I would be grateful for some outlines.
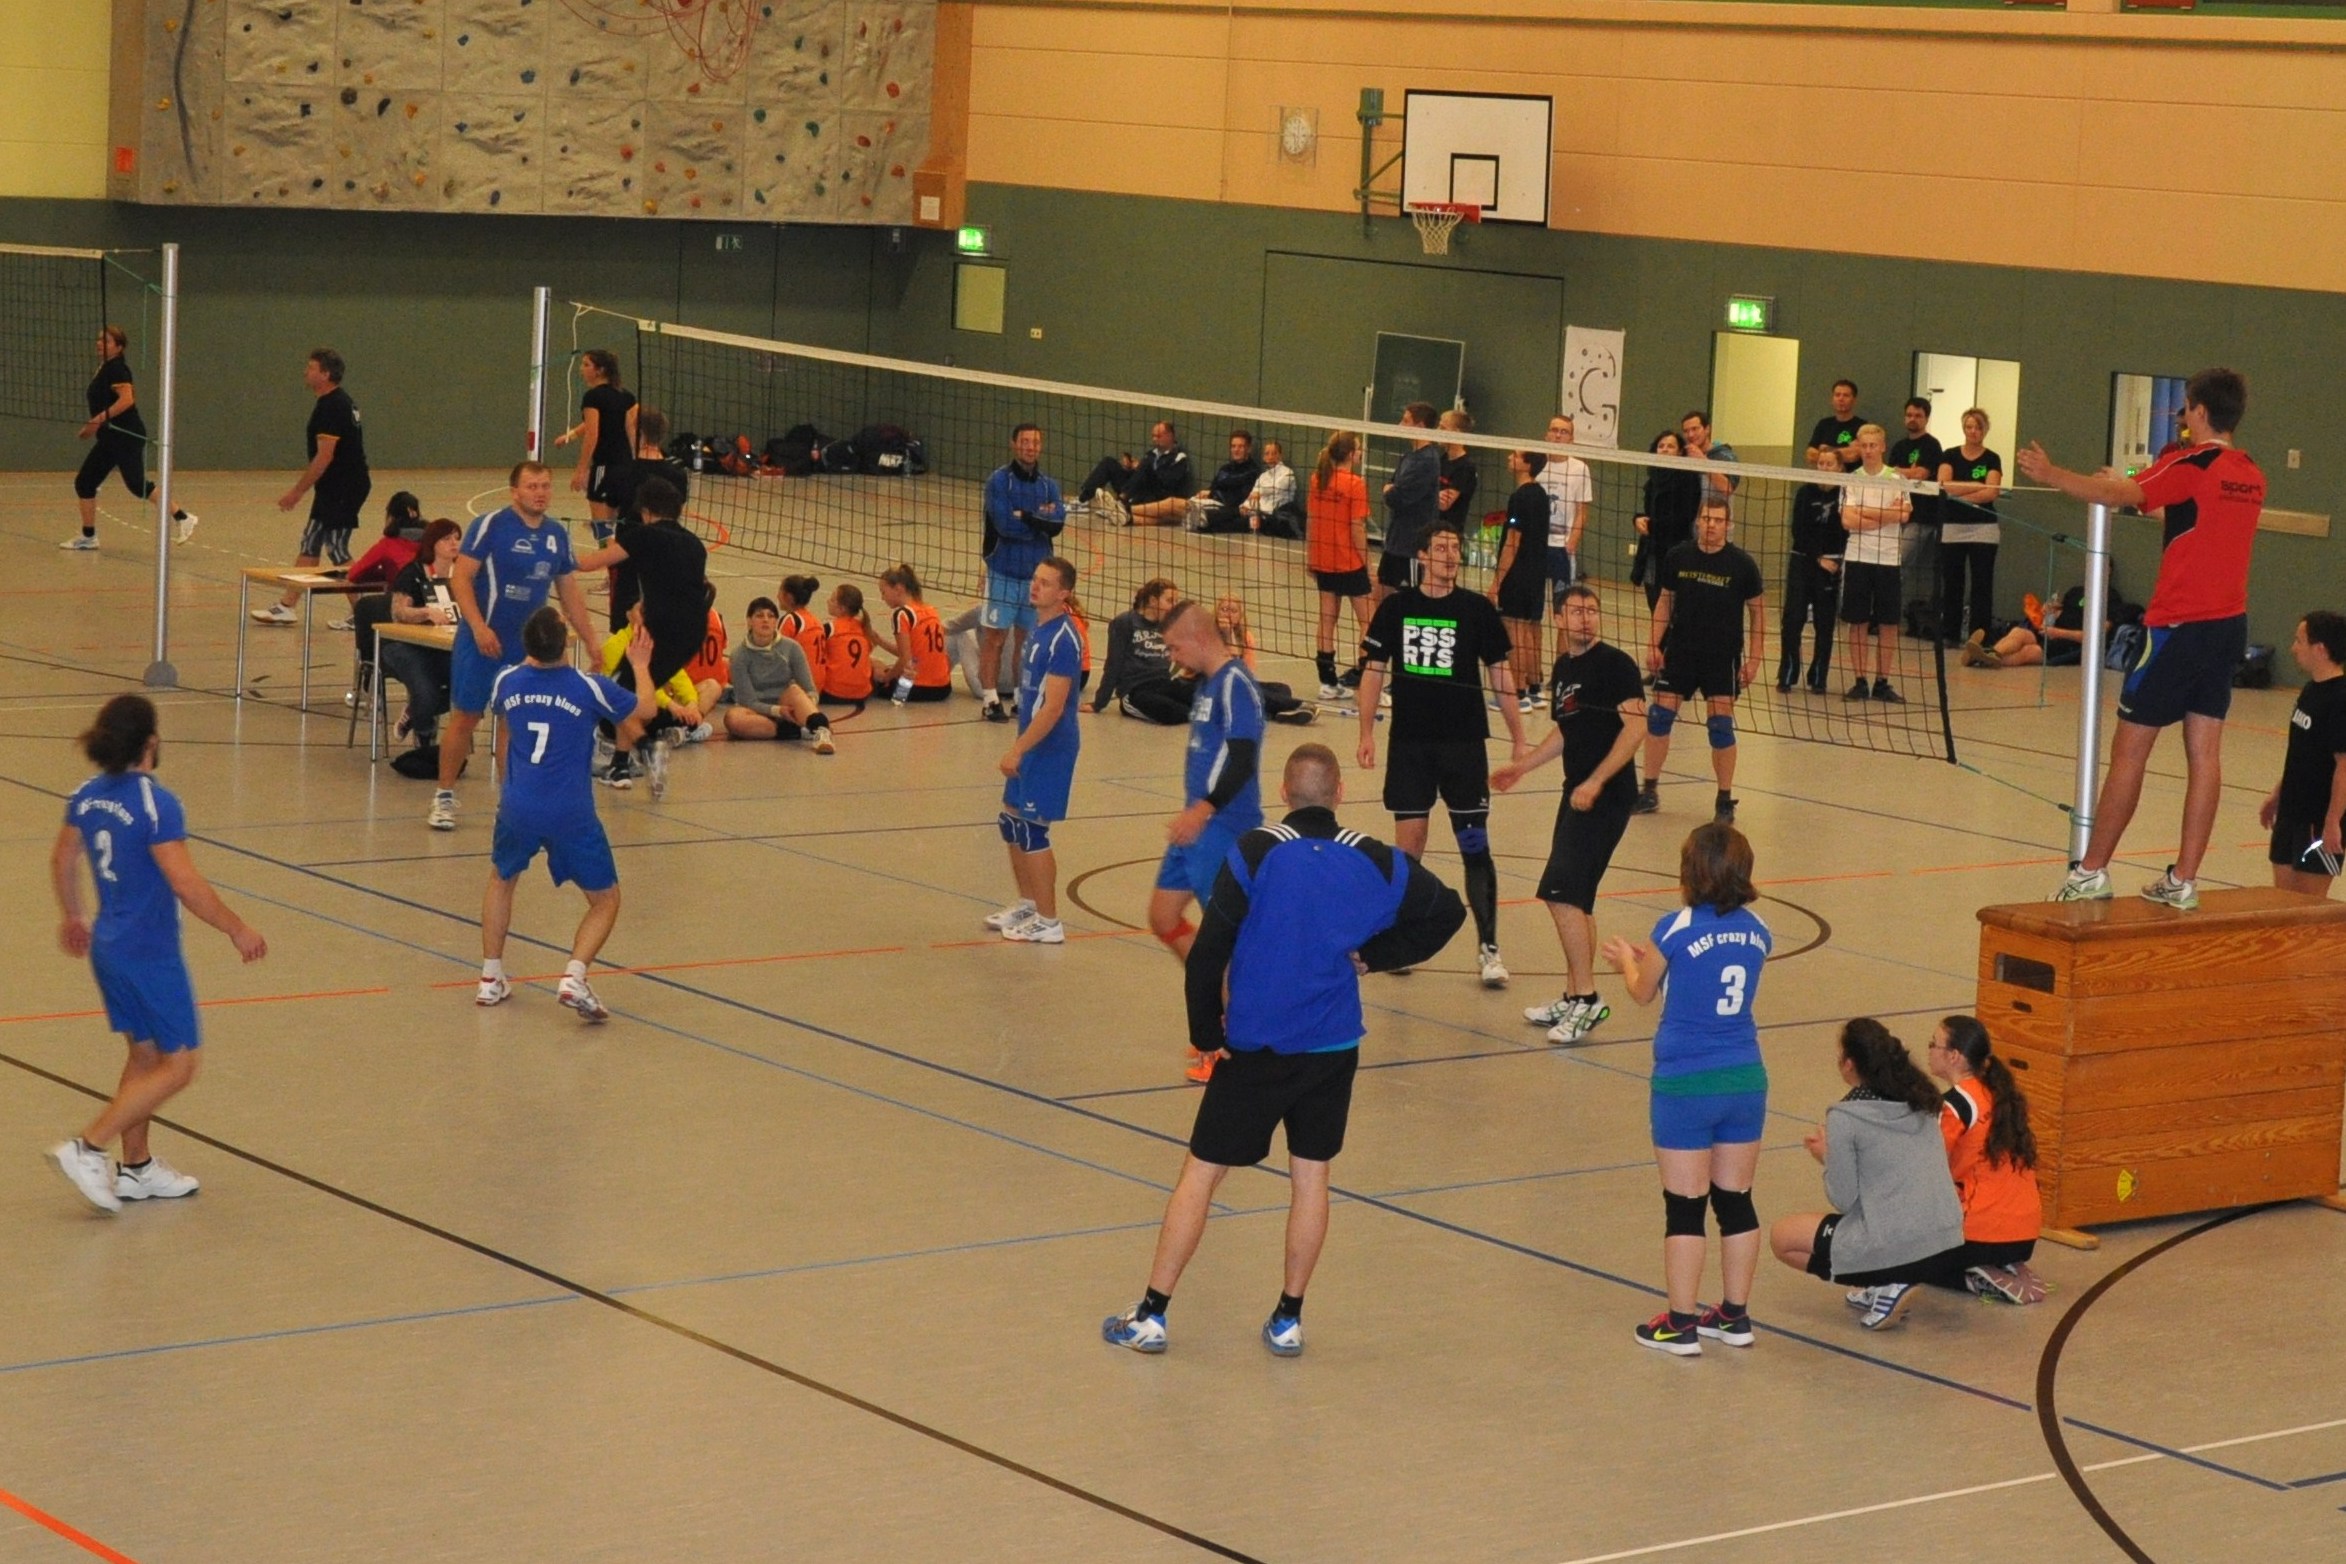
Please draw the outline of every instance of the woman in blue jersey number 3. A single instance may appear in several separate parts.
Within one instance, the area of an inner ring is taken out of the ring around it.
[[[1747,1348],[1753,1340],[1748,1305],[1761,1250],[1759,1223],[1751,1196],[1766,1108],[1767,1079],[1752,1011],[1773,936],[1749,906],[1758,896],[1752,885],[1753,854],[1747,839],[1731,825],[1713,822],[1692,832],[1682,845],[1680,879],[1684,908],[1656,923],[1651,950],[1619,937],[1606,942],[1603,953],[1622,970],[1632,998],[1642,1005],[1667,991],[1655,1040],[1650,1102],[1651,1129],[1664,1190],[1667,1309],[1634,1330],[1639,1343],[1674,1355],[1700,1356],[1702,1338]],[[1716,1307],[1697,1302],[1706,1257],[1705,1207],[1718,1215],[1723,1298]]]
[[[130,1050],[116,1094],[80,1136],[53,1147],[49,1155],[76,1190],[101,1211],[118,1212],[124,1200],[182,1197],[196,1192],[198,1182],[151,1154],[147,1125],[159,1107],[194,1081],[201,1027],[180,940],[180,905],[228,936],[247,964],[266,955],[266,941],[223,903],[190,860],[184,811],[177,798],[153,780],[159,752],[156,707],[143,696],[127,694],[109,700],[80,744],[101,771],[72,794],[52,855],[52,880],[61,914],[58,942],[69,956],[89,958],[110,1025],[123,1036]],[[95,921],[83,915],[77,860],[88,862],[99,900]],[[120,1139],[121,1166],[110,1168],[105,1147]]]

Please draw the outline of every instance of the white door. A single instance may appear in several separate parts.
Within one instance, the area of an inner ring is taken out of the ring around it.
[[[1720,331],[1714,335],[1714,364],[1710,406],[1714,439],[1734,446],[1740,461],[1789,466],[1796,448],[1799,340],[1786,337]]]
[[[1928,431],[1948,449],[1962,444],[1961,414],[1968,409],[1977,406],[1989,416],[1988,444],[2011,461],[2018,442],[2017,422],[2020,364],[2016,361],[1919,351],[1915,356],[1914,394],[1928,399],[1934,404]],[[2013,470],[2007,465],[2006,482],[2013,482]]]

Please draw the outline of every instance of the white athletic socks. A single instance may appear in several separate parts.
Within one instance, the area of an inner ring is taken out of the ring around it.
[[[565,966],[565,977],[576,980],[584,981],[587,975],[587,967],[585,962],[577,960],[571,960]]]
[[[505,976],[501,959],[484,959],[481,968],[482,977],[488,979],[501,979]]]

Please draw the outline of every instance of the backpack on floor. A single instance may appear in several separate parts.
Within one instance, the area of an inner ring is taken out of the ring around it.
[[[868,475],[905,476],[916,470],[912,464],[913,451],[917,443],[905,429],[893,424],[876,424],[860,429],[851,441],[858,461],[858,470]]]
[[[2273,681],[2272,665],[2275,649],[2271,645],[2251,644],[2246,649],[2232,681],[2236,688],[2262,689],[2271,688]]]
[[[831,441],[812,424],[802,423],[767,441],[764,453],[767,463],[789,477],[811,476],[820,470],[822,452]]]

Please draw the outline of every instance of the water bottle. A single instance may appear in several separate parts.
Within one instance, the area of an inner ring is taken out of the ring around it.
[[[913,680],[909,674],[899,675],[894,684],[891,699],[894,705],[901,707],[906,704],[913,688]]]

